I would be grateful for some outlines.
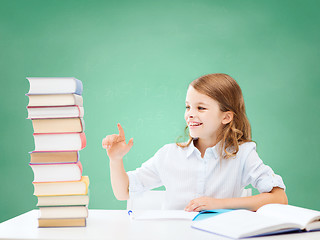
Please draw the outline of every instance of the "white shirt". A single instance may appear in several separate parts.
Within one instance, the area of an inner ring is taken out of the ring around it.
[[[275,174],[269,166],[263,164],[256,151],[256,144],[252,142],[244,143],[239,146],[239,151],[235,157],[227,159],[220,159],[218,149],[218,145],[207,149],[203,158],[199,150],[191,143],[187,148],[181,148],[174,143],[165,145],[157,151],[155,155],[135,170],[127,172],[129,179],[129,193],[130,197],[134,197],[134,195],[164,185],[166,189],[166,194],[163,209],[184,209],[191,200],[203,196],[218,198],[229,198],[240,197],[244,187],[250,184],[260,192],[269,192],[275,187],[286,188],[280,176]]]

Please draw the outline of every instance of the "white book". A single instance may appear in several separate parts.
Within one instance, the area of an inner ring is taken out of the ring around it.
[[[34,119],[53,118],[71,118],[78,117],[82,118],[84,115],[84,108],[79,106],[74,105],[76,106],[62,106],[42,107],[27,107],[28,115],[28,119]]]
[[[46,164],[30,164],[34,174],[34,182],[48,182],[69,181],[78,181],[81,179],[82,175],[82,166],[80,161],[79,161],[75,163],[68,163]]]
[[[73,77],[29,77],[27,78],[30,84],[28,95],[35,94],[56,94],[63,93],[61,94],[70,93],[74,93],[80,95],[82,94],[83,87],[81,81]]]
[[[86,145],[86,140],[84,131],[80,133],[67,133],[45,134],[33,134],[35,146],[35,151],[62,151],[79,150],[83,149]]]
[[[246,210],[236,210],[218,215],[201,221],[193,222],[192,227],[198,229],[217,234],[237,239],[242,238],[261,235],[267,235],[300,230],[307,231],[320,229],[320,211],[317,211],[290,205],[276,204],[267,204],[254,212]]]

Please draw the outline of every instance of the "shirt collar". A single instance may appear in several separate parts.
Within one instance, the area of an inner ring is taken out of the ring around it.
[[[210,151],[213,155],[215,159],[217,159],[219,155],[218,153],[218,149],[221,142],[221,141],[214,146],[206,149],[206,154],[210,153]],[[194,146],[194,140],[196,139],[192,140],[189,146],[188,145],[187,154],[187,158],[189,158],[192,154],[194,151],[198,151],[200,153],[198,149]]]

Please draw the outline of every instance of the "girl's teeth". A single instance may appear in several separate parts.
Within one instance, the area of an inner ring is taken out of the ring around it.
[[[202,124],[199,123],[191,123],[190,126],[198,126]]]

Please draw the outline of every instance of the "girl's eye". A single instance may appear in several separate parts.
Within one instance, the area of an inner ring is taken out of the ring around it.
[[[206,109],[202,107],[198,107],[199,110],[204,110]]]
[[[186,109],[190,109],[190,107],[188,106],[186,106]]]

